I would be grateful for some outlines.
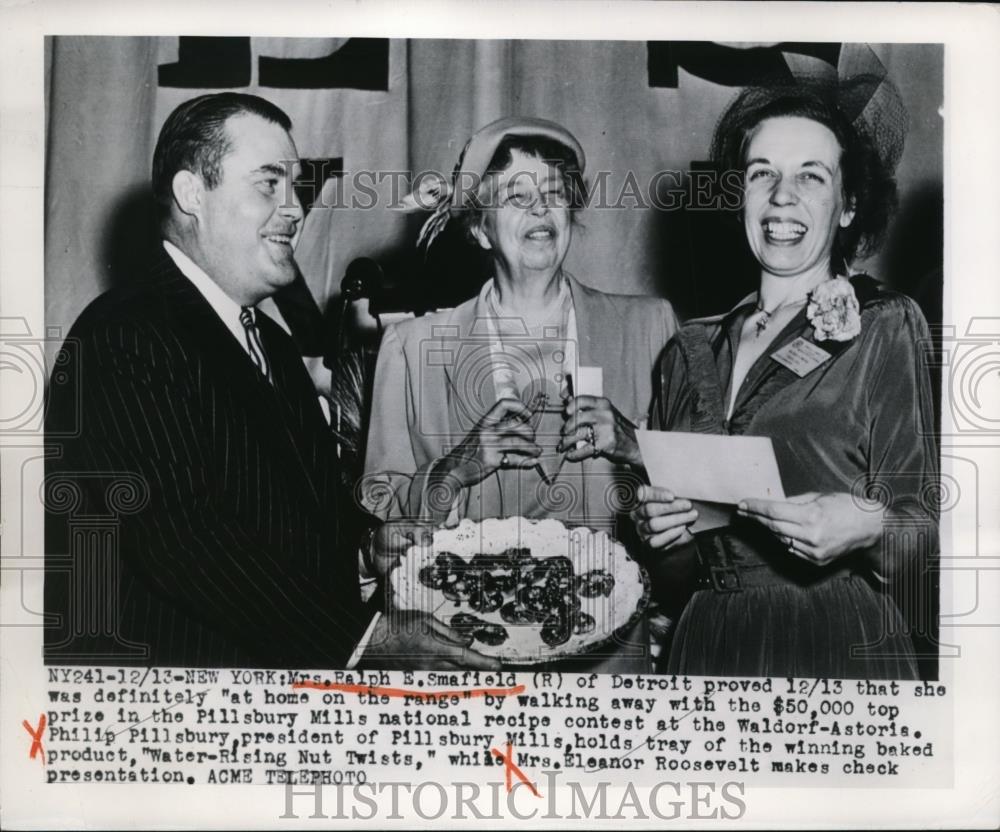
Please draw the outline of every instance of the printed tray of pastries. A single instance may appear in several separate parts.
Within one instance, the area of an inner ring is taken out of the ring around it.
[[[581,527],[568,527],[555,519],[535,520],[515,517],[480,521],[462,520],[456,527],[437,529],[431,542],[411,546],[390,576],[397,606],[429,613],[457,630],[471,635],[474,650],[514,664],[534,664],[584,653],[606,643],[617,631],[631,626],[645,608],[649,596],[648,579],[643,568],[628,555],[623,545],[604,532]]]

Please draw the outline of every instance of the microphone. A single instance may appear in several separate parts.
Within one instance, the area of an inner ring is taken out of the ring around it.
[[[341,296],[344,301],[353,301],[365,298],[372,298],[382,286],[384,281],[384,274],[380,265],[372,258],[363,257],[352,260],[348,266],[344,277],[341,283]]]

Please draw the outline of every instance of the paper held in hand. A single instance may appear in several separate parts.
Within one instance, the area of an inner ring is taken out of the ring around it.
[[[603,388],[603,368],[599,366],[584,366],[582,365],[578,367],[574,384],[575,389],[572,395],[601,397],[604,395]]]
[[[576,374],[568,373],[566,378],[569,397],[584,396],[603,397],[603,368],[599,366],[588,366],[582,365],[577,368]],[[576,448],[581,448],[587,443],[581,440],[576,443]]]
[[[729,524],[736,503],[745,498],[784,500],[785,496],[771,440],[767,437],[731,436],[667,431],[638,430],[637,437],[642,459],[652,485],[667,488],[678,497],[692,500],[700,515],[691,528],[694,533]]]

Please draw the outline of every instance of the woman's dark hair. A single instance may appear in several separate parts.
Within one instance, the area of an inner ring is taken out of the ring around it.
[[[291,120],[284,111],[265,99],[245,93],[226,92],[200,96],[184,102],[169,115],[161,130],[153,156],[152,173],[153,193],[163,215],[167,214],[172,198],[172,181],[177,171],[188,170],[198,174],[210,190],[221,182],[222,160],[231,149],[231,141],[225,126],[228,119],[241,115],[255,115],[280,126],[287,132],[291,130]]]
[[[571,149],[555,139],[539,136],[526,136],[508,135],[502,139],[492,157],[483,176],[483,188],[489,176],[503,172],[512,164],[514,151],[542,160],[556,169],[562,178],[572,222],[576,223],[576,215],[588,202],[588,192],[576,155]],[[461,212],[461,222],[467,236],[471,239],[473,229],[481,227],[485,208],[478,193],[471,201],[469,207]]]
[[[846,265],[875,253],[884,239],[890,217],[897,204],[897,189],[894,177],[895,164],[902,149],[902,137],[905,132],[905,113],[900,102],[898,111],[889,115],[901,121],[888,130],[871,129],[860,114],[882,80],[862,76],[845,82],[835,83],[806,80],[744,89],[731,103],[717,124],[712,143],[711,157],[721,177],[732,171],[745,172],[747,149],[759,125],[767,119],[779,117],[801,117],[823,124],[834,134],[841,148],[840,163],[845,204],[854,210],[854,219],[847,228],[838,228],[831,259],[836,269],[841,261]]]

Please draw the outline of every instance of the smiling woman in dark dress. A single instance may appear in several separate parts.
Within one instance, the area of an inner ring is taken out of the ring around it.
[[[670,583],[692,567],[698,583],[677,624],[665,670],[675,674],[873,678],[916,678],[913,647],[900,614],[883,587],[905,569],[937,551],[936,512],[925,498],[933,493],[937,475],[930,383],[920,353],[929,336],[926,323],[915,302],[848,268],[855,256],[872,253],[884,231],[895,200],[894,168],[902,149],[906,118],[894,88],[886,80],[864,76],[836,85],[813,83],[743,90],[722,116],[712,145],[718,169],[743,171],[743,221],[748,243],[761,268],[759,290],[725,315],[688,323],[670,343],[661,361],[661,386],[650,426],[657,429],[771,437],[788,500],[744,500],[730,526],[692,534],[689,528],[698,515],[690,503],[657,488],[645,487],[634,516],[640,536],[654,551],[655,581]],[[794,342],[806,360],[790,360],[787,347]]]

